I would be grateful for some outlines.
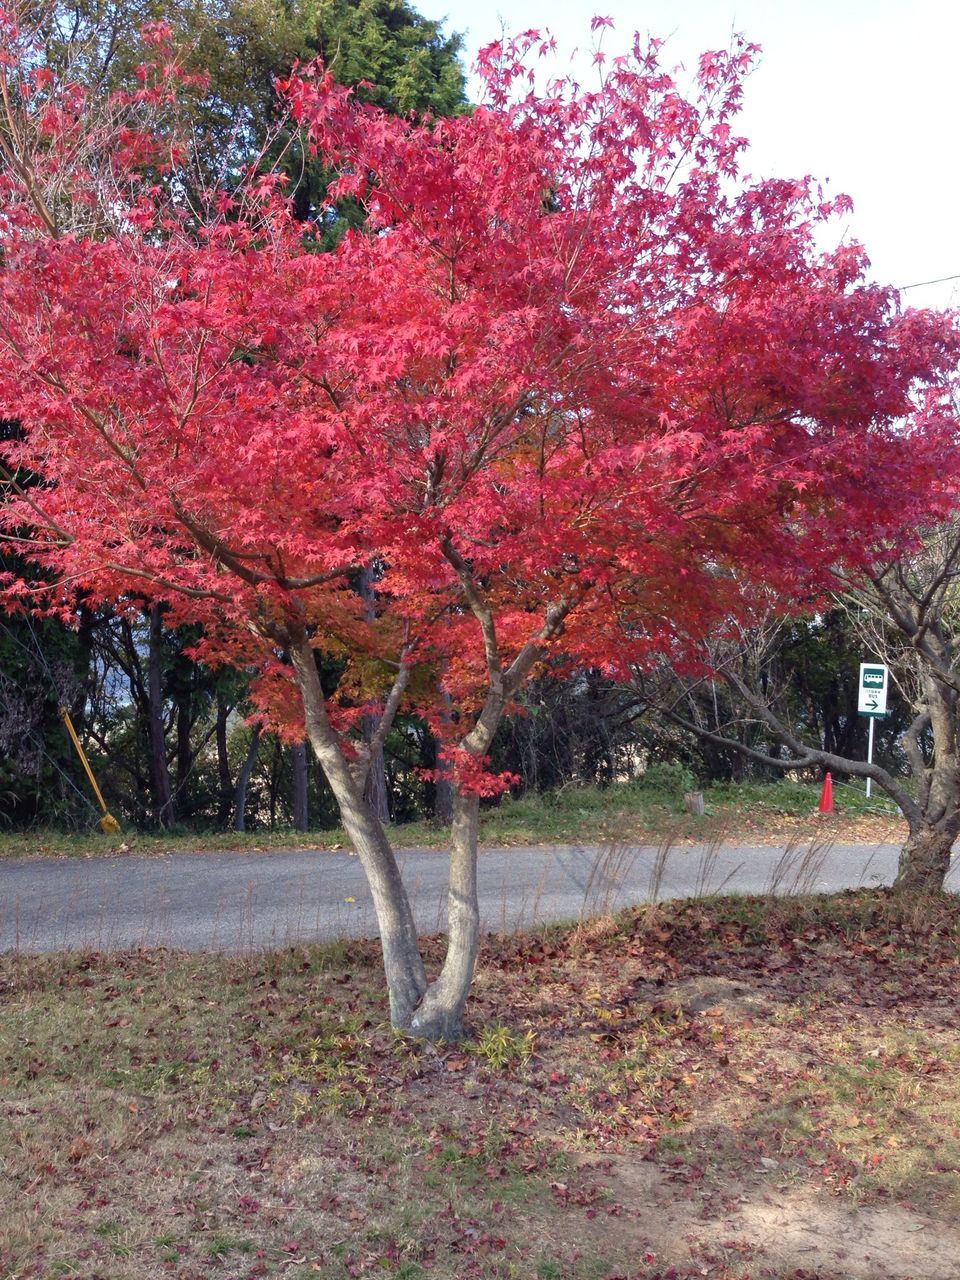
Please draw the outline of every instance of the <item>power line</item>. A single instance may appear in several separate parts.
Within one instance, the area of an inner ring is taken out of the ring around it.
[[[960,280],[960,273],[956,274],[906,285],[897,287],[897,291],[901,292],[919,287]]]
[[[83,803],[99,816],[99,810],[87,794],[83,792],[69,776],[50,753],[46,750],[42,739],[35,733],[31,731],[28,737],[38,748],[48,762],[68,785],[80,798]]]

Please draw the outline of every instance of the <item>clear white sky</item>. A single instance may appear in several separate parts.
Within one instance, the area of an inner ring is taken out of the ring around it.
[[[960,273],[960,9],[956,0],[642,0],[513,0],[415,0],[415,6],[428,17],[446,17],[446,30],[464,34],[468,63],[479,47],[501,34],[532,28],[552,31],[562,52],[591,48],[590,19],[595,14],[613,18],[615,30],[604,35],[604,49],[611,54],[627,47],[635,29],[665,38],[664,63],[694,65],[700,51],[726,46],[734,29],[762,47],[759,64],[747,83],[740,130],[752,143],[744,168],[758,176],[810,174],[854,198],[854,212],[844,225],[849,235],[865,244],[877,280],[899,286]],[[904,304],[939,306],[960,302],[959,281],[906,291]],[[585,62],[576,71],[588,83]]]

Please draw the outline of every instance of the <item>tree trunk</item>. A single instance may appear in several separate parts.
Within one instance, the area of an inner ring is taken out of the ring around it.
[[[389,799],[384,752],[382,747],[376,749],[372,755],[364,790],[364,799],[381,824],[387,824],[390,820]],[[370,741],[376,729],[376,718],[364,716],[362,724],[362,730],[365,740]]]
[[[448,947],[441,973],[426,992],[410,1028],[418,1034],[434,1040],[457,1040],[463,1035],[463,1014],[477,959],[479,924],[477,881],[477,856],[479,821],[479,795],[463,793],[458,786],[455,792],[450,861],[448,903]],[[504,682],[499,678],[491,681],[484,705],[475,725],[462,741],[462,748],[475,757],[484,757],[489,750],[506,705]]]
[[[908,814],[909,836],[901,852],[894,888],[901,891],[934,893],[942,891],[950,863],[952,847],[960,831],[960,746],[958,742],[958,698],[955,691],[929,672],[924,672],[922,679],[924,701],[920,713],[905,735],[904,745],[918,784],[918,814]],[[932,730],[933,750],[929,765],[924,762],[921,741],[926,725]]]
[[[185,695],[178,703],[176,721],[177,727],[176,778],[175,799],[178,813],[182,816],[190,816],[191,809],[188,800],[188,792],[189,780],[193,765],[194,755],[191,742],[192,721],[189,695]]]
[[[215,735],[217,752],[217,763],[219,790],[218,801],[217,824],[218,828],[225,828],[229,820],[233,798],[233,785],[230,773],[227,734],[227,723],[231,708],[222,696],[218,693]]]
[[[270,776],[268,796],[269,802],[269,826],[271,830],[275,830],[283,760],[283,753],[279,739],[274,736],[272,740],[272,752],[270,768]]]
[[[893,885],[896,890],[906,892],[935,893],[943,890],[945,878],[950,868],[952,847],[957,837],[960,821],[955,821],[946,826],[912,825],[899,858],[898,873]]]
[[[455,804],[455,789],[449,776],[441,773],[435,784],[433,810],[433,817],[444,825],[453,823]],[[449,694],[441,689],[441,703],[443,719],[449,725],[452,721],[452,706]],[[440,742],[427,728],[432,748],[432,766],[436,769],[441,746]]]
[[[293,778],[293,823],[296,831],[305,832],[309,827],[308,783],[308,768],[307,743],[300,743],[290,749]]]
[[[251,775],[256,762],[262,730],[261,726],[257,725],[252,731],[250,744],[242,767],[239,773],[234,795],[234,813],[233,826],[234,830],[245,831],[245,812],[247,791]]]
[[[166,756],[166,746],[163,719],[163,698],[161,677],[162,635],[160,609],[159,605],[153,605],[149,612],[148,697],[149,733],[151,769],[155,810],[159,825],[164,828],[172,827],[176,819],[169,772]]]
[[[302,637],[289,650],[303,701],[309,742],[333,792],[346,833],[362,865],[369,886],[378,923],[393,1027],[411,1030],[414,1014],[426,990],[426,976],[418,945],[417,930],[395,856],[378,818],[363,798],[363,789],[355,780],[328,719],[314,655],[307,639]]]
[[[437,780],[435,786],[435,794],[433,810],[433,816],[436,820],[444,825],[452,823],[454,814],[456,793],[452,782],[447,776],[441,775]]]
[[[441,973],[428,988],[412,1020],[411,1029],[416,1033],[432,1040],[455,1041],[463,1036],[463,1015],[475,968],[478,950],[479,916],[477,885],[477,853],[479,818],[479,797],[456,792],[454,802],[448,900],[448,947]]]
[[[390,822],[389,797],[384,752],[381,746],[372,753],[364,790],[364,799],[382,825]],[[375,596],[373,570],[365,565],[360,572],[359,581],[360,595],[364,602],[367,621],[372,624],[375,619]],[[379,719],[376,715],[363,716],[361,728],[364,739],[369,743],[373,738]]]

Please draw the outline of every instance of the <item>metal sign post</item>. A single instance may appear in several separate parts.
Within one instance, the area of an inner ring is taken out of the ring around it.
[[[858,701],[858,714],[869,717],[867,764],[872,763],[874,739],[874,719],[887,714],[887,694],[889,674],[886,665],[878,663],[861,663],[859,670]],[[872,778],[866,777],[866,796],[870,798],[872,790]]]

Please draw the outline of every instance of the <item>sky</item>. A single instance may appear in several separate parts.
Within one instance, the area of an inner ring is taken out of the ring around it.
[[[900,287],[960,274],[960,99],[956,61],[960,55],[960,6],[953,0],[687,0],[515,0],[512,6],[479,0],[418,0],[415,7],[428,18],[446,18],[445,31],[463,34],[469,65],[478,48],[501,35],[531,28],[552,32],[564,57],[556,66],[560,72],[573,49],[591,50],[590,20],[595,13],[612,19],[616,28],[603,36],[607,55],[628,50],[634,30],[664,38],[663,63],[694,68],[701,51],[726,47],[734,30],[763,47],[758,64],[747,82],[738,131],[752,141],[743,168],[758,177],[811,175],[853,198],[854,213],[836,224],[835,237],[860,240],[870,256],[873,279]],[[960,305],[959,279],[903,291],[903,305],[936,306]],[[588,54],[574,64],[586,84],[590,73]]]

